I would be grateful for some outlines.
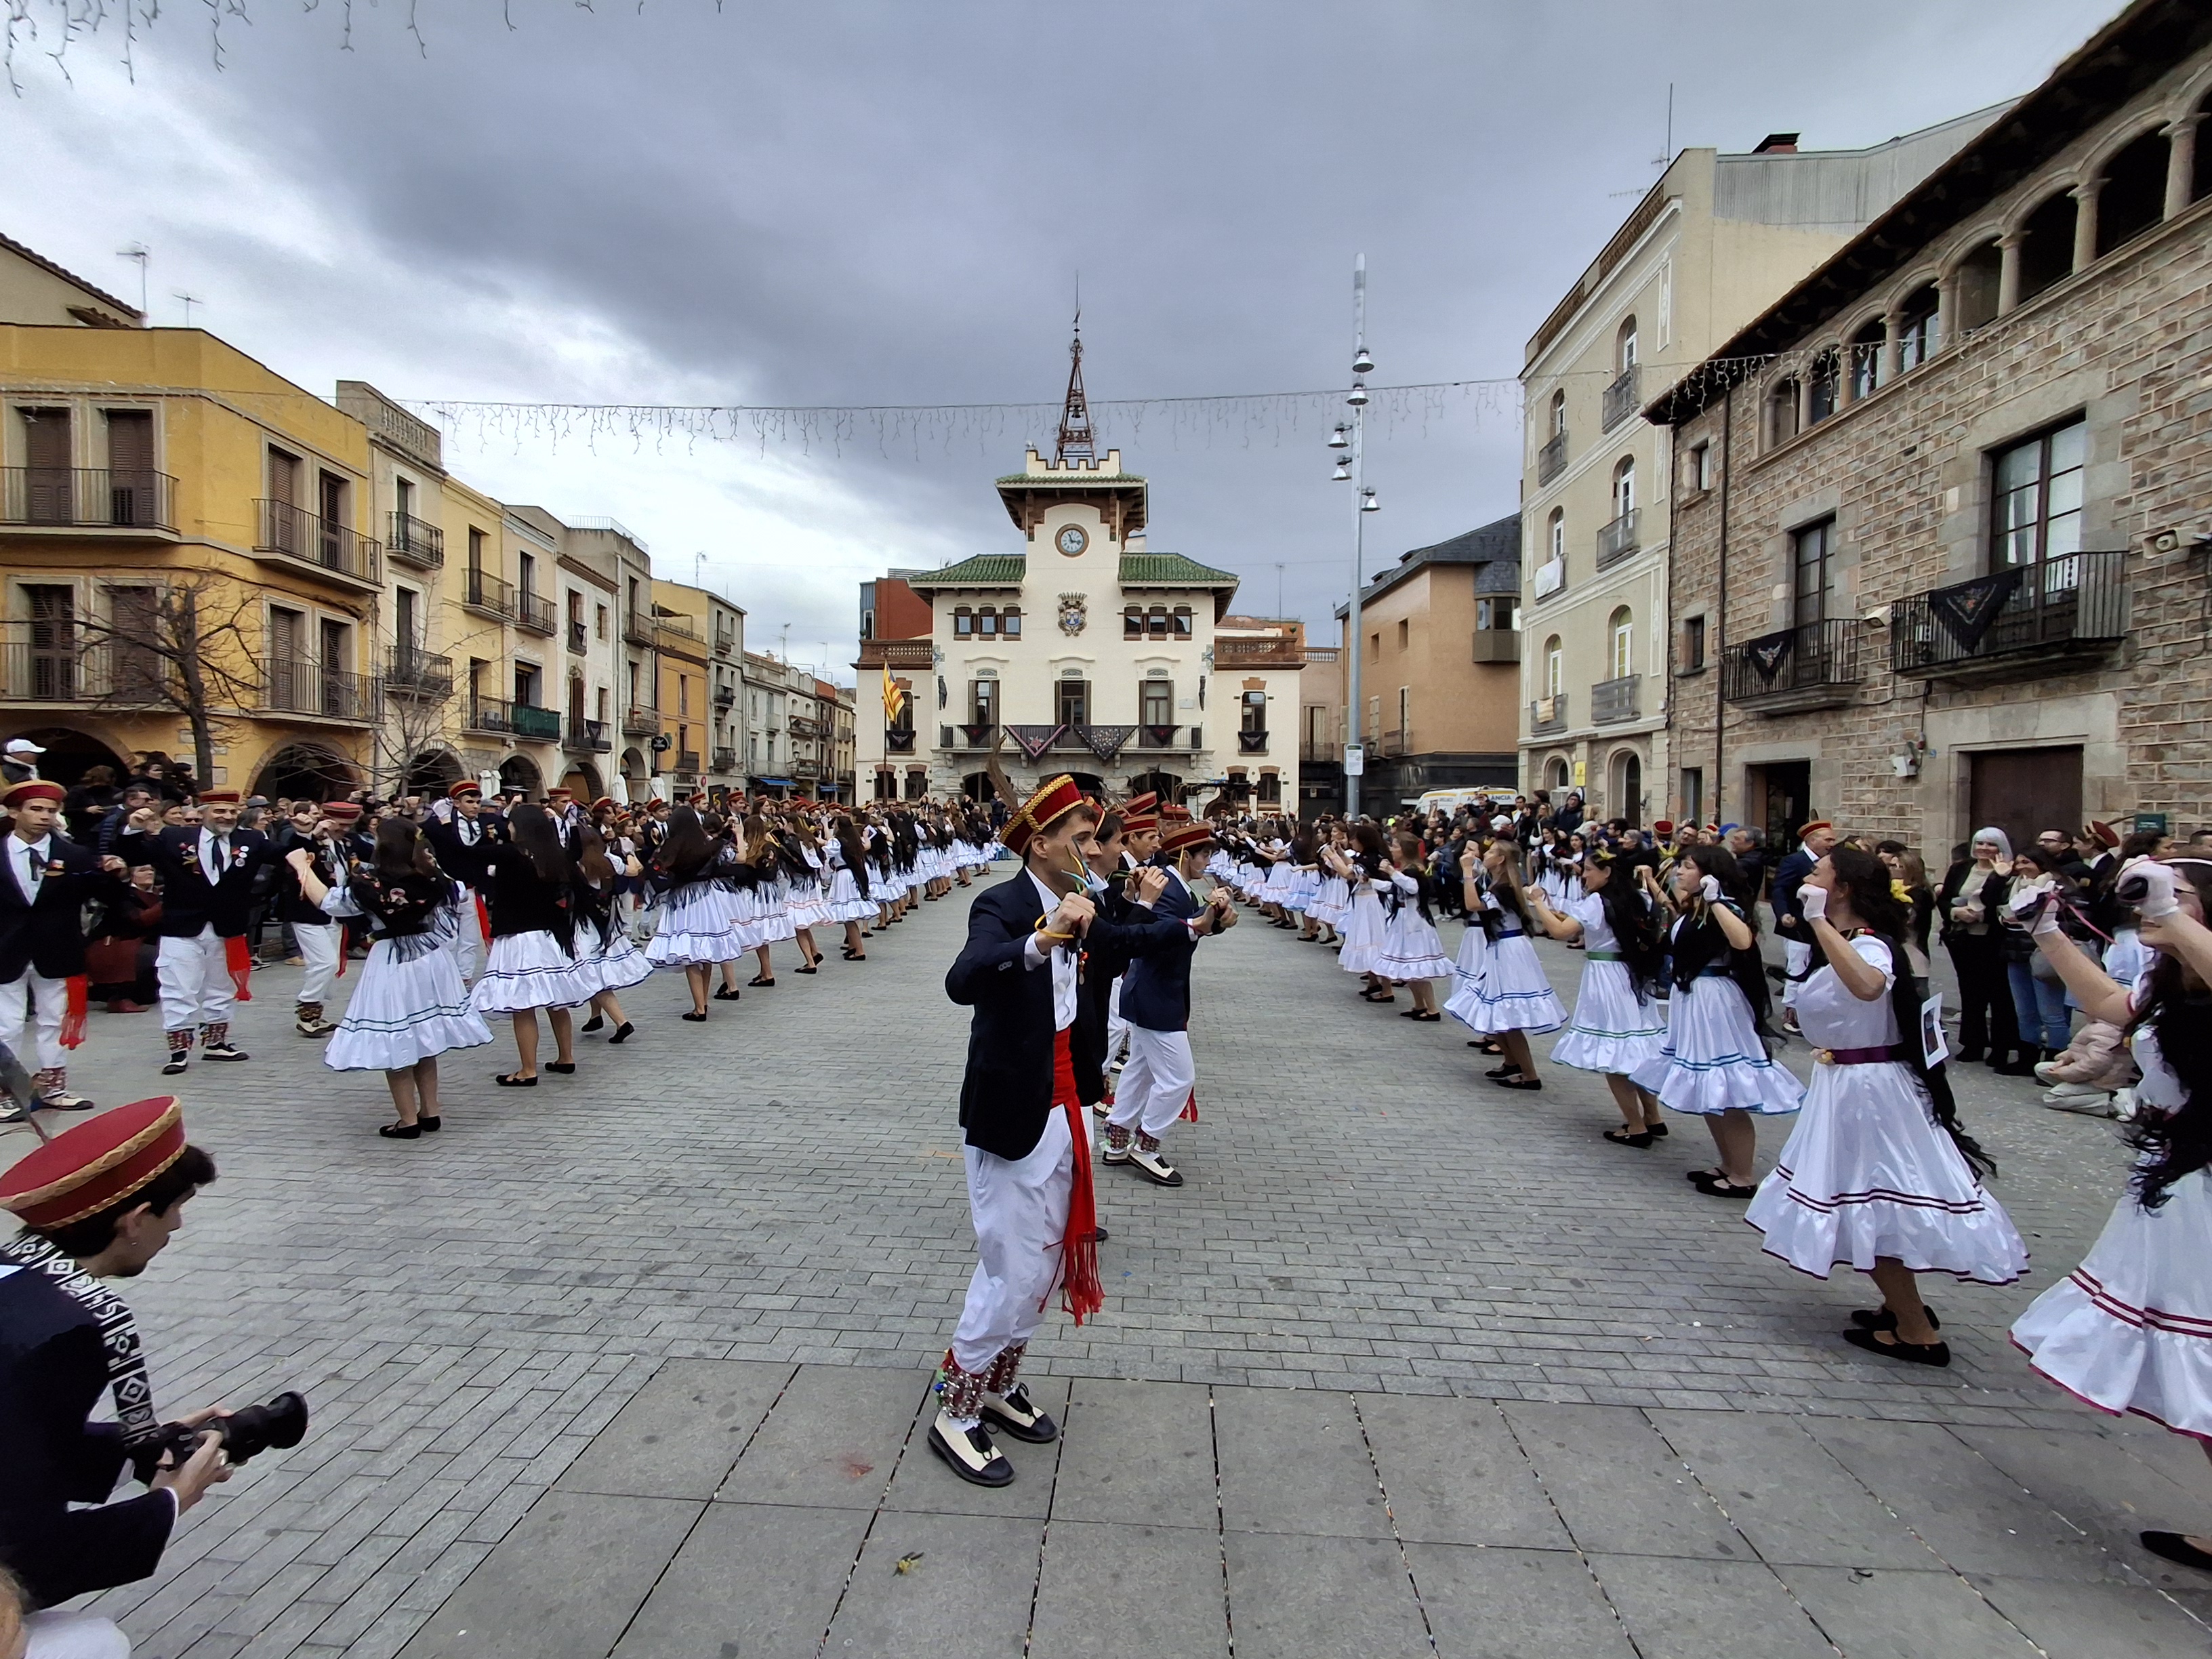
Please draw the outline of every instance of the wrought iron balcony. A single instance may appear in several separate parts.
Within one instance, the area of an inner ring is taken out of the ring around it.
[[[2126,635],[2127,606],[2121,552],[2081,552],[2014,568],[1895,602],[1891,613],[1892,666],[1899,674],[1923,678],[2027,672],[2054,659],[2100,653]]]
[[[1730,649],[1722,665],[1723,700],[1766,713],[1782,713],[1835,706],[1850,702],[1861,678],[1860,650],[1862,623],[1857,618],[1838,618],[1807,623],[1754,638]]]
[[[1000,727],[994,722],[975,722],[958,725],[947,728],[953,739],[943,746],[973,750],[988,750],[997,745]]]
[[[1631,507],[1597,532],[1595,564],[1601,568],[1632,556],[1639,548],[1638,524],[1639,510]]]
[[[714,705],[718,708],[726,709],[733,706],[737,698],[737,688],[733,685],[726,684],[715,686],[713,694]]]
[[[1200,746],[1200,727],[1186,727],[1177,724],[1143,724],[1139,726],[1136,734],[1136,746],[1140,749],[1158,750],[1195,749]]]
[[[714,749],[712,752],[713,760],[712,768],[714,772],[720,774],[732,774],[738,769],[737,752],[734,748],[723,747]]]
[[[10,527],[72,527],[168,531],[175,529],[173,505],[174,478],[152,471],[31,467],[0,468],[0,525]]]
[[[1591,721],[1599,725],[1620,723],[1639,718],[1638,695],[1642,676],[1632,674],[1597,683],[1591,687]]]
[[[624,736],[649,738],[658,734],[659,730],[659,717],[656,708],[633,705],[626,710],[622,723],[622,730]]]
[[[734,629],[721,629],[716,630],[714,639],[714,650],[718,656],[729,657],[737,648],[738,635]]]
[[[684,750],[675,752],[675,769],[682,774],[696,775],[702,769],[700,750]]]
[[[1638,366],[1632,364],[1624,369],[1607,387],[1601,398],[1601,428],[1608,431],[1640,408]]]
[[[1530,703],[1530,731],[1533,736],[1564,732],[1568,725],[1568,695],[1564,692],[1535,700]]]
[[[263,711],[354,722],[375,719],[375,683],[373,678],[324,667],[315,662],[267,658],[261,664],[260,706]]]
[[[573,751],[602,753],[611,751],[612,744],[607,725],[605,721],[570,718],[567,722],[566,747]]]
[[[632,646],[652,647],[656,641],[653,621],[649,615],[641,615],[633,612],[625,622],[623,629],[623,636],[625,641]]]
[[[398,647],[388,654],[384,684],[387,695],[428,701],[444,701],[453,690],[453,663],[449,656]]]
[[[518,626],[527,631],[550,637],[556,631],[555,611],[551,601],[524,590],[519,593],[515,619]]]
[[[811,738],[820,737],[822,730],[820,722],[814,718],[802,715],[791,715],[788,720],[788,728],[791,734],[795,737]]]
[[[332,520],[307,512],[289,503],[262,499],[258,502],[259,535],[253,550],[257,557],[304,567],[351,582],[374,586],[380,580],[380,544]]]
[[[162,659],[145,650],[119,643],[82,644],[72,642],[64,623],[58,638],[56,624],[5,624],[8,638],[0,650],[0,702],[34,705],[102,704],[118,708],[155,706],[164,702]]]
[[[388,535],[384,547],[392,558],[424,569],[441,568],[444,562],[443,533],[441,528],[396,509],[388,514]]]
[[[495,574],[479,568],[467,570],[462,601],[467,608],[503,620],[513,620],[517,614],[515,591],[513,585]]]
[[[814,758],[803,757],[793,759],[791,768],[793,777],[811,779],[821,775],[821,769],[818,763]]]
[[[1548,484],[1563,471],[1566,460],[1567,434],[1564,430],[1556,434],[1539,449],[1537,458],[1537,478],[1540,485]]]
[[[930,639],[913,640],[870,640],[860,642],[859,666],[863,669],[897,668],[929,668],[934,662],[934,646]]]

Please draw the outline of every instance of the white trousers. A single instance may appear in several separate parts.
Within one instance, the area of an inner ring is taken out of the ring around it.
[[[954,1358],[963,1370],[981,1373],[1006,1346],[1026,1340],[1043,1322],[1045,1305],[1059,1282],[1073,1188],[1073,1142],[1064,1107],[1054,1107],[1038,1145],[1024,1159],[1009,1160],[970,1146],[964,1148],[972,1218],[980,1255],[951,1345]]]
[[[1113,981],[1109,994],[1107,1041],[1104,1064],[1109,1067],[1122,1055],[1127,1044],[1130,1026],[1120,1012],[1123,978],[1118,975]]]
[[[27,1644],[23,1659],[129,1659],[131,1644],[113,1621],[88,1612],[66,1609],[49,1609],[29,1613],[24,1622]]]
[[[320,1004],[327,1000],[335,983],[343,945],[343,929],[341,923],[312,924],[295,922],[292,929],[306,968],[295,1000],[301,1004]]]
[[[1782,1001],[1784,1006],[1794,1006],[1801,988],[1800,975],[1804,975],[1812,959],[1813,946],[1811,943],[1784,940],[1786,981],[1783,988]]]
[[[1178,1118],[1194,1087],[1195,1070],[1188,1030],[1158,1031],[1132,1024],[1127,1027],[1130,1056],[1120,1079],[1109,1122],[1119,1127],[1139,1127],[1145,1134],[1158,1139]]]
[[[459,927],[453,945],[464,981],[472,982],[481,973],[485,959],[483,926],[477,910],[477,898],[475,890],[463,887],[459,910]]]
[[[66,979],[49,979],[27,968],[21,978],[0,987],[0,1040],[33,1071],[64,1066],[67,1054],[59,1040],[66,1007]],[[24,1054],[23,1038],[27,1023],[35,1024],[35,1061]]]
[[[195,939],[161,938],[158,945],[157,975],[164,1030],[171,1032],[189,1031],[204,1024],[225,1023],[231,1020],[235,993],[226,962],[226,943],[209,924]]]

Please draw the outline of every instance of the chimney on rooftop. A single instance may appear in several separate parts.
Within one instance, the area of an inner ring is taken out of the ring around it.
[[[1758,155],[1790,155],[1797,153],[1799,135],[1796,132],[1770,133],[1754,148],[1753,153]]]

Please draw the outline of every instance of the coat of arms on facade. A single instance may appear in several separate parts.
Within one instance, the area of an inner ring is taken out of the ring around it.
[[[1062,631],[1071,637],[1079,635],[1085,629],[1087,623],[1087,595],[1077,593],[1064,593],[1059,596],[1058,621]]]

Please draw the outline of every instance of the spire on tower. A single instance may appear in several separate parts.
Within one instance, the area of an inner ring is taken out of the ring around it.
[[[1096,462],[1093,430],[1088,411],[1081,368],[1083,350],[1080,337],[1079,305],[1074,320],[1071,372],[1054,461],[1054,469],[1065,468],[1078,460],[1095,465]]]

